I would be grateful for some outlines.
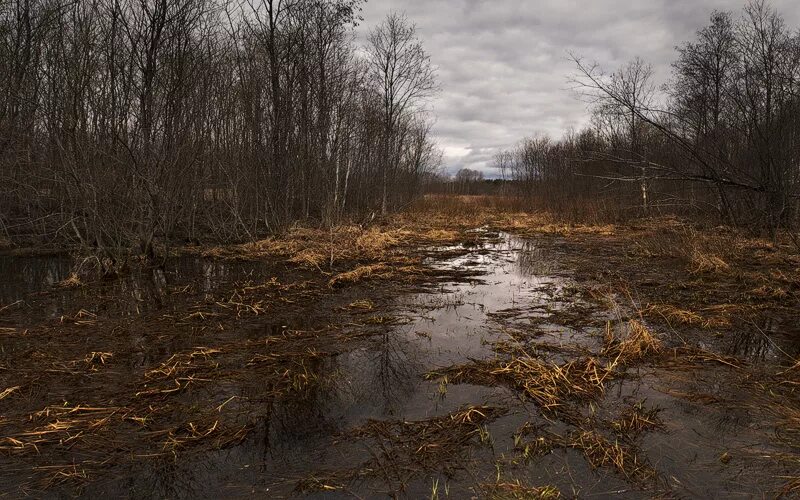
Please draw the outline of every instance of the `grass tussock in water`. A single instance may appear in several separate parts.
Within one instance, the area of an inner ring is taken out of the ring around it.
[[[484,498],[491,500],[554,500],[562,498],[561,492],[555,486],[545,486],[537,487],[525,485],[518,480],[514,481],[499,481],[495,483],[482,483],[479,488]]]
[[[610,321],[607,324],[604,337],[604,346],[601,354],[612,359],[611,366],[624,365],[639,361],[645,357],[661,353],[663,349],[663,343],[639,320],[631,319],[626,324],[620,325],[624,328],[615,329]]]
[[[645,408],[643,404],[639,403],[629,408],[626,408],[618,418],[610,422],[610,426],[618,435],[635,437],[645,432],[663,429],[664,425],[658,415],[661,410],[657,408],[649,409]]]
[[[559,450],[575,450],[580,452],[593,469],[610,468],[636,485],[642,485],[655,479],[657,475],[655,469],[643,458],[634,443],[636,435],[626,434],[622,438],[615,436],[609,440],[597,427],[580,427],[564,434],[545,433],[540,435],[536,429],[526,424],[515,437],[515,448],[523,461],[527,462]],[[532,433],[534,439],[529,439]]]
[[[612,373],[595,358],[589,357],[560,364],[541,360],[534,354],[523,354],[519,352],[509,359],[478,360],[472,363],[432,372],[426,376],[430,379],[438,379],[446,383],[467,383],[483,385],[505,385],[519,390],[534,401],[545,411],[557,412],[568,400],[597,398],[603,394],[605,382],[612,377]]]
[[[297,485],[297,491],[305,493],[317,491],[328,491],[343,490],[351,481],[371,478],[382,478],[397,490],[402,490],[407,483],[424,475],[441,474],[452,476],[457,472],[466,468],[470,459],[467,452],[472,445],[491,445],[491,438],[486,425],[507,413],[507,409],[494,406],[467,406],[451,413],[422,420],[409,421],[401,420],[372,420],[345,433],[341,438],[350,442],[355,441],[369,450],[372,459],[355,467],[331,471],[301,480]]]

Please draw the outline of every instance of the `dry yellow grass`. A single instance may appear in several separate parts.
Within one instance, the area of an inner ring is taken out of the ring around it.
[[[655,471],[651,466],[641,461],[635,452],[623,446],[617,441],[612,442],[594,430],[585,430],[577,432],[570,436],[567,445],[572,448],[582,451],[590,465],[595,468],[609,466],[630,479],[640,481],[649,479],[655,476]]]
[[[71,272],[68,277],[61,281],[57,283],[57,287],[68,289],[81,288],[79,287],[85,286],[83,282],[77,273]]]
[[[728,273],[731,269],[730,265],[721,258],[716,255],[704,252],[696,248],[690,255],[689,262],[689,268],[690,272],[695,274],[710,273]]]
[[[372,264],[359,266],[350,271],[337,274],[328,281],[328,286],[332,288],[339,285],[358,282],[368,278],[390,278],[393,274],[391,267],[384,263]]]
[[[13,386],[15,387],[10,387],[0,392],[0,400],[2,400],[8,397],[14,393],[21,389],[21,386]]]
[[[624,330],[620,334],[616,333],[612,324],[608,321],[604,338],[604,346],[602,354],[613,359],[609,366],[625,365],[644,358],[650,355],[662,352],[663,346],[662,342],[650,332],[646,326],[638,320],[632,319],[620,329]]]
[[[581,399],[595,399],[604,393],[604,383],[614,375],[596,359],[591,357],[574,360],[561,364],[546,362],[520,351],[509,359],[505,360],[498,359],[479,361],[427,374],[428,379],[440,379],[445,383],[474,383],[486,385],[507,385],[518,389],[537,403],[543,410],[557,412],[568,400]]]
[[[479,485],[484,497],[493,500],[553,500],[562,498],[560,491],[556,488],[552,486],[535,487],[527,486],[517,480],[512,482],[508,481],[499,481],[495,483],[486,483]]]
[[[641,403],[639,403],[625,410],[618,419],[612,421],[611,426],[617,433],[626,436],[635,436],[645,431],[662,428],[663,424],[658,416],[659,409],[645,409]]]
[[[351,309],[369,311],[374,309],[375,305],[371,300],[367,299],[363,299],[350,303],[348,307]]]
[[[705,326],[706,322],[702,316],[695,312],[684,309],[668,304],[649,304],[642,309],[641,313],[645,316],[665,319],[669,323],[684,325]]]
[[[674,326],[679,325],[697,326],[706,329],[713,329],[726,328],[731,325],[731,316],[738,314],[742,314],[744,311],[742,307],[725,304],[703,308],[701,311],[703,314],[685,309],[669,304],[649,304],[641,310],[641,314],[646,317],[657,320],[663,320]]]

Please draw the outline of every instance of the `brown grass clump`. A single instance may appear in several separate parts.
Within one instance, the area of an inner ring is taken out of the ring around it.
[[[670,323],[685,325],[700,325],[705,326],[705,321],[702,316],[695,312],[680,308],[667,304],[649,304],[641,311],[643,315],[650,317],[661,318]]]
[[[33,422],[43,422],[38,427],[0,438],[0,450],[19,452],[33,451],[39,453],[42,446],[58,445],[63,446],[70,446],[79,439],[83,439],[84,435],[96,437],[100,432],[109,430],[111,419],[121,420],[129,410],[117,407],[88,407],[79,405],[74,407],[64,406],[51,406],[33,414],[28,418]]]
[[[355,310],[370,311],[374,309],[375,305],[371,300],[367,299],[358,300],[353,302],[349,304],[348,308]]]
[[[673,360],[679,363],[684,362],[708,362],[720,364],[733,368],[739,369],[746,365],[744,361],[736,357],[724,355],[700,348],[686,345],[670,349],[670,353],[673,357]]]
[[[644,432],[663,428],[663,423],[658,416],[660,409],[645,409],[641,403],[625,410],[618,419],[612,421],[611,426],[614,431],[626,437],[635,437]]]
[[[581,451],[588,463],[594,468],[611,467],[631,481],[640,482],[654,478],[656,474],[655,470],[648,464],[639,458],[635,447],[630,444],[625,444],[616,439],[612,442],[594,429],[580,428],[566,435],[548,434],[539,437],[529,442],[523,442],[521,436],[525,434],[524,430],[519,434],[515,436],[515,449],[520,450],[525,459],[550,453],[555,449],[573,449]]]
[[[223,449],[233,444],[241,442],[247,435],[250,430],[248,426],[237,426],[230,428],[224,428],[218,419],[208,423],[196,423],[190,422],[168,431],[166,438],[162,444],[162,449],[174,454],[178,450],[191,446],[201,446],[212,449]]]
[[[604,393],[604,383],[612,377],[612,373],[592,357],[579,359],[560,364],[543,361],[520,353],[508,360],[495,359],[475,362],[461,366],[452,367],[442,371],[428,373],[427,379],[441,379],[445,382],[462,383],[474,383],[484,385],[506,385],[519,390],[532,399],[545,411],[558,411],[567,400],[584,399],[595,399]]]
[[[98,365],[104,365],[108,362],[113,358],[113,353],[107,352],[94,352],[94,351],[86,355],[84,359],[84,363],[91,368],[95,368],[97,364]]]
[[[623,335],[616,335],[610,321],[607,324],[602,355],[613,358],[612,367],[618,364],[625,365],[651,355],[660,353],[663,348],[662,342],[652,334],[648,328],[638,320],[633,319],[628,321]]]
[[[412,234],[409,230],[394,228],[383,228],[375,226],[365,229],[360,226],[345,225],[326,229],[320,229],[295,227],[284,235],[271,237],[251,243],[226,247],[208,248],[201,253],[204,257],[252,259],[281,257],[292,263],[306,267],[321,268],[340,262],[350,260],[370,261],[385,260],[395,248],[407,243]]]
[[[730,265],[718,256],[696,249],[691,253],[689,261],[690,272],[694,274],[715,273],[728,273],[731,269]]]
[[[430,229],[416,235],[418,239],[428,243],[444,244],[449,243],[455,243],[461,239],[461,235],[458,231],[443,229]]]
[[[219,365],[212,357],[222,352],[218,349],[203,347],[197,347],[190,352],[174,354],[167,360],[145,374],[145,378],[148,382],[145,390],[138,392],[135,396],[165,395],[182,391],[192,384],[211,381],[213,377],[213,372],[217,370]]]
[[[77,273],[72,272],[63,280],[57,283],[58,287],[66,289],[72,289],[79,288],[85,286],[84,282],[81,279]]]
[[[10,396],[21,389],[21,386],[15,386],[7,388],[1,392],[0,393],[0,400],[2,400]]]
[[[562,498],[561,492],[554,486],[533,487],[524,485],[518,480],[511,482],[484,483],[479,486],[484,497],[493,500],[553,500]]]
[[[384,263],[372,264],[359,266],[352,270],[338,274],[331,278],[327,285],[332,288],[343,284],[356,283],[368,278],[382,278],[386,279],[391,277],[393,273],[391,267]]]
[[[350,481],[376,476],[396,479],[400,488],[415,477],[427,473],[440,473],[451,475],[466,466],[467,458],[464,452],[473,444],[489,444],[491,438],[486,427],[489,423],[506,414],[507,409],[491,406],[467,406],[449,414],[418,421],[386,421],[372,420],[346,434],[343,438],[361,440],[369,447],[372,459],[354,468],[319,474],[299,482],[296,489],[301,492],[342,490]]]
[[[400,229],[388,230],[384,230],[373,227],[359,234],[355,240],[355,246],[358,253],[371,259],[383,257],[387,251],[401,244],[408,239],[411,233]]]
[[[641,461],[633,449],[623,446],[617,441],[611,442],[595,430],[582,430],[570,435],[566,444],[568,447],[582,451],[587,460],[592,467],[597,468],[608,466],[612,467],[627,478],[632,480],[639,481],[647,480],[655,477],[655,470],[648,464]]]
[[[726,328],[731,326],[731,320],[730,316],[734,313],[741,313],[743,309],[737,306],[723,305],[719,305],[705,308],[701,310],[705,315],[668,304],[649,304],[640,311],[642,315],[652,319],[665,321],[670,324],[675,325],[697,326],[706,329],[713,329]]]

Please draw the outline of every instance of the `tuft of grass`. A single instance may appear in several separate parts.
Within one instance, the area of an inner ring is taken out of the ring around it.
[[[371,300],[367,299],[358,300],[353,302],[349,304],[348,308],[355,310],[370,311],[374,309],[375,305]]]
[[[718,273],[717,274],[730,272],[731,266],[719,256],[705,252],[699,249],[695,249],[690,255],[689,260],[689,272],[693,274]]]
[[[356,283],[369,278],[382,278],[387,279],[393,276],[393,272],[391,267],[384,263],[361,265],[349,271],[337,274],[329,280],[328,285],[331,289],[340,285]]]
[[[619,434],[628,437],[635,437],[644,432],[661,429],[664,427],[658,415],[661,410],[657,408],[651,409],[645,409],[643,403],[640,402],[625,410],[618,419],[612,421],[611,424],[612,429]]]
[[[480,485],[480,489],[484,497],[493,500],[553,500],[562,498],[561,492],[554,486],[546,486],[536,487],[523,485],[518,479],[514,481],[508,481],[492,483],[484,483]]]
[[[614,358],[610,366],[626,365],[663,351],[663,343],[650,332],[648,328],[640,321],[631,318],[624,326],[622,335],[617,334],[611,323],[607,323],[602,354],[610,358]]]
[[[57,283],[58,288],[70,289],[74,289],[86,286],[77,273],[72,272],[63,280]]]
[[[656,476],[655,470],[648,464],[640,459],[633,449],[623,446],[617,441],[611,442],[595,430],[583,430],[571,434],[566,443],[568,447],[579,450],[583,453],[592,468],[611,467],[627,478],[636,481],[650,480]]]
[[[604,383],[613,376],[612,372],[602,365],[596,358],[588,357],[574,360],[561,364],[543,361],[521,349],[517,354],[506,360],[498,359],[476,361],[465,365],[452,367],[427,374],[427,379],[440,379],[446,377],[451,383],[473,383],[483,385],[505,385],[519,390],[538,404],[544,411],[557,412],[569,400],[594,399],[604,394]]]

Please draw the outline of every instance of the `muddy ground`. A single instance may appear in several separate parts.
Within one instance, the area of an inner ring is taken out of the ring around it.
[[[334,233],[300,231],[256,245],[185,251],[161,269],[142,269],[114,281],[98,281],[71,275],[75,261],[56,257],[0,257],[0,464],[0,496],[259,497],[555,498],[560,497],[680,498],[793,496],[800,490],[800,337],[797,331],[799,261],[791,249],[723,231],[705,232],[670,219],[619,226],[563,226],[538,216],[482,211],[458,218],[441,207],[427,207],[437,212],[401,215],[377,228],[350,228]]]

